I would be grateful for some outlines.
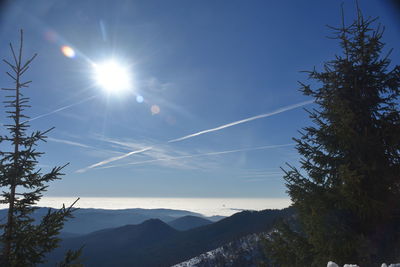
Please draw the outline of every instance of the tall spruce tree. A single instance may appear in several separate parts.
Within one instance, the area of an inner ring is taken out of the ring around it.
[[[325,63],[322,71],[314,70],[307,72],[309,77],[321,86],[313,90],[310,85],[301,84],[301,91],[306,95],[314,98],[318,108],[308,111],[314,124],[301,130],[301,138],[296,139],[298,152],[302,157],[300,163],[301,169],[290,166],[284,177],[289,194],[298,213],[297,218],[298,223],[283,223],[272,233],[267,241],[267,252],[273,263],[279,266],[325,266],[330,259],[340,264],[357,263],[361,266],[376,266],[383,262],[400,261],[400,116],[399,105],[400,83],[400,66],[392,66],[387,54],[382,56],[383,45],[382,40],[383,28],[372,18],[365,19],[357,7],[357,18],[351,25],[345,26],[344,19],[341,27],[337,28],[332,27],[334,38],[339,41],[343,53]]]
[[[0,185],[2,189],[1,196],[1,203],[8,205],[8,215],[0,226],[3,233],[0,238],[2,252],[0,256],[0,266],[33,266],[44,261],[45,254],[55,248],[60,240],[57,236],[62,228],[66,219],[72,216],[72,206],[67,208],[63,206],[60,210],[48,210],[47,214],[38,222],[33,222],[32,213],[38,208],[33,206],[38,202],[48,187],[47,183],[60,178],[63,167],[55,167],[48,173],[42,174],[41,170],[37,168],[38,158],[44,153],[36,151],[36,147],[40,141],[45,141],[46,135],[51,129],[46,131],[35,131],[29,134],[29,117],[23,113],[24,109],[29,107],[29,98],[24,96],[23,89],[28,87],[31,81],[23,81],[22,76],[29,68],[36,55],[25,61],[23,59],[23,33],[21,29],[19,50],[15,51],[11,43],[12,61],[4,60],[11,70],[5,73],[11,78],[14,84],[12,88],[2,88],[10,93],[5,101],[8,117],[12,121],[6,127],[9,133],[0,137],[1,143],[10,143],[11,151],[0,151]],[[62,264],[68,265],[73,259],[67,257]]]

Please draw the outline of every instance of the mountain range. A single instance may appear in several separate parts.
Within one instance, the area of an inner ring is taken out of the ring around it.
[[[208,222],[213,222],[225,218],[222,216],[218,216],[206,217],[198,213],[183,210],[163,209],[142,209],[138,208],[132,209],[113,210],[101,209],[87,209],[78,209],[73,213],[74,217],[65,222],[61,235],[62,238],[71,237],[90,233],[99,230],[118,227],[130,224],[139,224],[147,220],[156,218],[168,223],[170,222],[176,225],[177,229],[189,229],[183,225],[186,221],[186,224],[191,224],[187,221],[194,217],[198,220],[203,219]],[[33,214],[33,218],[38,221],[46,214],[49,208],[40,207]],[[6,218],[7,209],[2,209],[0,212],[0,218]],[[202,224],[199,222],[197,223],[193,222],[196,227]],[[186,219],[182,219],[186,216],[192,216]],[[180,219],[176,222],[173,222],[178,219]]]
[[[289,215],[293,212],[290,208],[281,210],[243,211],[213,223],[202,218],[183,217],[168,224],[159,219],[151,219],[135,225],[131,224],[119,227],[105,229],[74,237],[65,237],[60,247],[50,254],[48,258],[49,262],[44,266],[52,266],[61,259],[68,249],[78,249],[83,246],[82,262],[87,266],[170,266],[187,260],[204,253],[251,234],[263,232],[267,232],[278,218]],[[201,222],[199,226],[194,228],[190,226],[199,222]],[[174,224],[179,230],[173,228]]]
[[[214,223],[213,222],[207,219],[200,217],[188,215],[183,217],[182,217],[169,222],[168,221],[168,225],[177,230],[183,231],[202,226],[210,224]]]

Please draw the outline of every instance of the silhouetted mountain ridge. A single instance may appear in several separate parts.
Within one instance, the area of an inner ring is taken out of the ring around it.
[[[87,234],[99,230],[109,228],[113,228],[129,224],[139,224],[149,219],[156,218],[165,222],[169,222],[181,217],[188,216],[205,217],[197,213],[183,210],[163,209],[142,209],[138,208],[130,209],[110,210],[104,209],[94,209],[91,208],[87,209],[79,209],[74,212],[74,218],[67,221],[63,227],[62,232],[66,232],[68,234],[61,234],[64,237],[80,234]],[[39,208],[34,212],[33,216],[35,220],[38,220],[46,214],[49,208]],[[6,216],[7,209],[2,209],[0,212],[0,218]]]
[[[168,225],[169,225],[175,229],[182,231],[183,231],[187,230],[206,225],[212,224],[212,221],[200,217],[188,215],[174,220],[168,223]]]
[[[68,248],[76,249],[84,245],[83,259],[86,266],[169,266],[186,260],[240,238],[249,234],[267,231],[270,229],[277,218],[291,213],[290,209],[282,210],[266,210],[258,212],[252,211],[247,211],[241,212],[217,222],[207,225],[185,231],[178,231],[160,220],[156,219],[149,220],[137,225],[128,225],[121,227],[94,232],[90,234],[63,240],[62,247],[53,252],[49,258],[51,260],[47,266],[52,266],[56,260],[59,260]]]

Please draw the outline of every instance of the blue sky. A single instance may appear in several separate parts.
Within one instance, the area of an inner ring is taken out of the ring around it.
[[[47,114],[31,122],[32,129],[45,129],[55,126],[47,143],[39,147],[46,153],[39,162],[43,169],[69,162],[62,180],[52,183],[47,196],[150,197],[286,197],[281,168],[286,162],[296,165],[299,159],[291,138],[298,136],[298,130],[311,123],[302,107],[292,106],[312,100],[301,95],[297,81],[307,82],[307,76],[300,70],[320,69],[323,61],[329,60],[340,51],[337,42],[326,38],[332,34],[326,25],[340,25],[340,1],[93,1],[17,1],[2,8],[0,23],[0,45],[2,57],[9,58],[8,42],[17,43],[19,28],[24,29],[26,43],[24,53],[39,54],[25,78],[34,80],[27,92],[33,107],[26,112],[33,118]],[[111,58],[128,67],[131,73],[132,90],[124,94],[109,95],[94,82],[92,63],[102,62]],[[378,16],[386,29],[384,40],[387,44],[386,49],[395,48],[391,57],[395,65],[400,62],[400,35],[398,15],[386,1],[359,1],[365,15]],[[351,22],[355,14],[354,1],[344,1],[346,22]],[[65,45],[72,47],[77,55],[73,58],[64,57],[59,48]],[[221,126],[263,114],[269,115],[227,127]],[[0,81],[2,88],[12,84],[6,75],[1,75]],[[190,135],[209,129],[216,129],[200,135]],[[157,114],[151,111],[153,105],[160,109]],[[145,99],[141,104],[137,100],[138,95]]]

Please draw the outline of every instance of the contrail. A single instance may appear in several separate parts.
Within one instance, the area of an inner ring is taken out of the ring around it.
[[[197,136],[207,133],[221,130],[236,125],[254,120],[272,116],[287,111],[309,104],[314,103],[313,99],[308,101],[306,101],[291,105],[280,108],[272,112],[258,115],[237,121],[222,125],[218,127],[206,130],[201,131],[196,133],[185,136],[167,141],[167,143],[172,143],[181,141]],[[115,157],[102,161],[79,170],[76,172],[82,173],[89,169],[93,168],[124,158],[133,154],[140,153],[152,149],[152,146],[143,150],[133,151],[119,157]],[[234,151],[230,152],[228,151],[224,151],[220,154],[238,152],[240,151]],[[213,153],[221,153],[219,152],[212,152],[207,155],[218,155]],[[145,162],[152,162],[160,160],[159,158],[155,160],[150,160]],[[190,157],[192,156],[183,156],[177,158],[183,158]],[[168,159],[160,159],[162,160],[166,160]]]
[[[94,164],[89,166],[78,170],[75,172],[82,173],[88,170],[111,162],[125,158],[130,156],[134,154],[141,153],[146,151],[152,149],[152,147],[147,147],[142,149],[129,152],[120,156],[113,157],[100,162]]]
[[[94,148],[85,144],[80,143],[67,140],[60,139],[49,137],[46,139],[49,141],[51,141],[65,144],[70,145],[86,148]]]
[[[62,107],[52,111],[35,117],[24,121],[24,123],[29,122],[45,117],[61,111],[69,108],[83,103],[93,99],[93,98],[98,97],[95,95],[72,104]]]
[[[268,113],[262,114],[244,119],[226,124],[213,128],[205,130],[195,133],[188,135],[175,139],[169,140],[168,143],[171,143],[185,140],[194,137],[211,132],[217,131],[230,127],[247,122],[263,118],[272,116],[287,111],[306,105],[310,104],[314,102],[313,100],[308,100],[310,101],[306,101],[291,105],[280,108],[272,112]]]
[[[161,161],[166,161],[182,159],[198,157],[207,156],[226,154],[233,153],[249,151],[268,149],[283,147],[292,146],[296,144],[294,143],[288,143],[290,144],[272,145],[264,146],[249,148],[222,151],[197,154],[188,155],[184,156],[172,157],[155,159],[151,160],[141,161],[124,164],[114,165],[103,167],[101,168],[109,168],[125,166],[130,165],[137,165],[151,163]]]

